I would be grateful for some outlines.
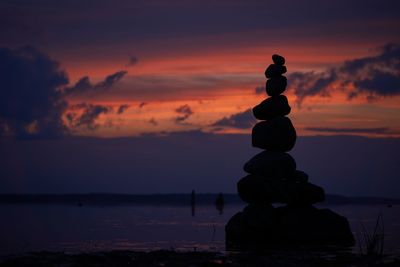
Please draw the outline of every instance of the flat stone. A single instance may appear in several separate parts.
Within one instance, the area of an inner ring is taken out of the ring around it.
[[[273,54],[275,55],[272,55],[272,59],[274,63],[275,64],[280,65],[284,65],[285,63],[285,59],[284,57],[277,54]]]
[[[289,114],[291,110],[291,108],[288,103],[287,97],[283,95],[279,95],[277,96],[269,97],[253,108],[252,110],[255,117],[260,120],[268,120],[273,118],[278,117],[284,116]]]
[[[258,123],[253,127],[252,132],[252,146],[272,151],[280,151],[285,152],[289,151],[294,147],[296,140],[296,132],[289,118],[285,117],[278,117],[267,121],[263,121]]]
[[[278,77],[273,77],[267,80],[266,85],[266,93],[270,96],[277,96],[281,94],[286,90],[287,82],[287,78],[284,76],[276,76]]]
[[[293,157],[288,154],[283,152],[271,151],[263,151],[252,158],[244,165],[244,169],[247,173],[265,176],[270,177],[283,178],[295,176],[294,175],[296,168],[296,163]]]
[[[225,227],[226,235],[227,233],[226,241],[233,245],[245,242],[250,244],[254,241],[254,237],[261,235],[269,240],[275,239],[278,237],[275,237],[276,227],[279,222],[279,217],[277,219],[275,210],[272,206],[268,205],[252,205],[252,204],[245,207],[243,211],[235,214],[229,221]],[[247,237],[251,237],[248,240]]]
[[[285,66],[274,64],[270,64],[267,68],[265,72],[265,74],[266,78],[270,78],[280,76],[285,73],[287,72],[287,68]]]
[[[300,183],[288,180],[284,180],[275,178],[269,178],[257,175],[248,175],[237,182],[237,188],[239,196],[243,201],[252,204],[263,204],[265,205],[273,203],[283,203],[295,206],[300,206],[313,204],[325,201],[325,195],[324,190],[320,187],[310,183]]]

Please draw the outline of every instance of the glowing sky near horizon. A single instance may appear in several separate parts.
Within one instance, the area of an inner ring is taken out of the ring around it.
[[[32,45],[58,62],[69,78],[69,87],[73,85],[83,77],[88,76],[93,83],[100,82],[109,75],[123,70],[128,72],[108,90],[87,94],[77,94],[66,97],[70,106],[85,103],[110,107],[113,111],[99,114],[95,119],[95,127],[69,126],[72,134],[108,137],[129,136],[147,133],[198,130],[222,133],[249,133],[252,127],[216,126],[216,122],[246,111],[266,98],[265,92],[256,94],[256,88],[265,86],[264,70],[271,62],[271,55],[276,52],[286,57],[289,82],[291,73],[328,73],[331,68],[339,69],[347,61],[380,56],[383,45],[400,43],[398,32],[400,21],[398,11],[400,6],[397,1],[336,1],[332,3],[316,1],[300,1],[295,3],[288,1],[221,1],[217,4],[212,1],[123,1],[116,3],[104,0],[84,3],[77,1],[22,1],[0,1],[1,47],[15,48],[25,45]],[[289,87],[285,93],[292,108],[291,117],[299,135],[332,134],[353,134],[371,136],[400,136],[400,88],[390,88],[390,94],[378,92],[371,101],[368,91],[359,91],[357,97],[349,98],[349,88],[343,88],[339,79],[331,83],[325,91],[304,97],[300,103],[294,88]],[[130,106],[120,114],[115,111],[122,105]],[[400,69],[391,69],[398,80]],[[400,59],[395,57],[394,67]]]

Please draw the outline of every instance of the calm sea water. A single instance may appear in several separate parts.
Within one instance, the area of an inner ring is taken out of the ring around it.
[[[219,214],[214,206],[204,206],[196,207],[195,216],[192,216],[190,206],[107,206],[103,207],[91,206],[35,205],[0,205],[0,256],[11,254],[18,254],[26,252],[46,250],[51,251],[79,252],[117,249],[148,250],[163,249],[224,251],[224,226],[229,218],[244,207],[240,205],[226,205],[223,214]],[[328,207],[347,217],[356,237],[361,233],[361,224],[371,231],[380,212],[383,216],[385,231],[385,252],[390,253],[400,254],[400,206],[389,207],[377,205],[344,205]],[[357,245],[354,250],[358,250]]]

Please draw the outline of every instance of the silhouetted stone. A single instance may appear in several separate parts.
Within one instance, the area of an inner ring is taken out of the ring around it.
[[[281,75],[287,72],[287,68],[285,66],[274,64],[270,64],[267,68],[265,72],[265,76],[268,78],[276,77]]]
[[[293,176],[288,176],[288,179],[297,182],[305,183],[308,182],[308,178],[309,178],[308,174],[307,174],[304,172],[300,170],[295,170],[295,172],[291,175]]]
[[[277,117],[284,116],[289,114],[291,110],[291,108],[288,103],[287,97],[283,95],[280,95],[272,97],[266,99],[252,109],[254,115],[257,119],[262,120],[268,120]]]
[[[243,240],[245,236],[250,236],[245,232],[249,230],[245,228],[242,223],[242,218],[243,212],[238,212],[230,218],[228,222],[225,226],[225,228],[226,238],[225,236],[226,247],[231,249],[234,248],[239,248],[243,246]]]
[[[270,96],[277,96],[281,94],[285,91],[287,84],[287,78],[284,76],[276,76],[278,77],[273,77],[267,80],[266,85],[266,93]]]
[[[277,239],[276,229],[280,219],[276,215],[275,209],[270,205],[251,204],[245,207],[243,211],[236,214],[231,218],[225,227],[226,235],[227,247],[232,247],[241,244],[246,244],[249,246],[253,245],[257,239],[261,237],[259,241],[264,242],[267,240],[270,242]]]
[[[266,228],[271,228],[275,227],[277,221],[274,208],[272,205],[252,204],[253,205],[248,205],[244,208],[243,213],[243,218],[242,216],[243,223],[247,226],[249,226],[254,229],[258,229],[268,227]]]
[[[348,222],[346,218],[335,213],[328,209],[318,209],[312,206],[294,207],[287,206],[271,209],[249,204],[245,209],[251,208],[253,210],[246,213],[244,211],[238,213],[231,218],[225,228],[226,236],[226,245],[227,249],[251,249],[274,248],[294,248],[303,247],[316,248],[320,249],[324,248],[331,249],[336,246],[341,247],[346,247],[353,246],[355,242]],[[249,223],[249,221],[260,221],[260,223]]]
[[[264,204],[264,205],[272,203],[287,203],[289,198],[283,191],[285,190],[282,181],[278,184],[267,181],[264,177],[252,175],[248,175],[240,180],[237,184],[237,189],[239,197],[245,202],[251,204]],[[282,192],[278,192],[279,189]]]
[[[285,58],[277,54],[273,54],[275,55],[272,55],[272,59],[274,63],[275,64],[280,65],[284,65],[285,63]]]
[[[253,108],[253,113],[256,118],[263,121],[256,124],[252,131],[252,146],[267,150],[256,155],[245,164],[243,169],[250,174],[239,180],[237,184],[237,190],[240,198],[249,204],[243,211],[236,214],[230,219],[225,228],[227,249],[239,249],[292,248],[305,247],[319,248],[335,246],[346,247],[354,245],[354,239],[349,227],[347,219],[327,209],[316,209],[310,205],[326,200],[323,188],[308,182],[308,175],[304,172],[296,169],[296,162],[289,154],[285,153],[293,148],[297,138],[296,131],[288,117],[284,117],[292,112],[287,99],[282,93],[286,90],[287,80],[282,74],[286,73],[285,58],[275,53],[272,57],[274,64],[269,65],[265,72],[267,78],[266,91],[270,98],[266,99]],[[287,205],[283,207],[274,208],[271,203],[282,203]]]
[[[293,176],[296,169],[296,163],[292,156],[288,154],[283,152],[273,151],[264,151],[251,158],[244,166],[244,170],[248,173],[270,177],[284,178],[288,177]]]
[[[325,193],[322,187],[309,183],[301,183],[288,181],[287,184],[290,198],[288,204],[295,206],[301,206],[313,204],[325,201]]]
[[[272,151],[280,151],[284,152],[289,151],[294,147],[296,140],[296,132],[289,118],[285,117],[278,117],[267,121],[263,121],[258,123],[253,127],[252,132],[252,146]]]
[[[337,214],[329,209],[318,209],[312,206],[295,207],[285,206],[276,209],[279,214],[281,219],[280,226],[282,230],[281,236],[282,240],[287,240],[294,244],[306,244],[319,246],[324,245],[349,246],[353,246],[355,242],[348,222],[346,218]]]
[[[281,203],[290,204],[296,206],[308,205],[324,201],[325,197],[324,190],[320,187],[310,183],[299,183],[288,180],[284,180],[275,178],[269,178],[257,175],[248,175],[241,179],[237,184],[237,188],[239,196],[242,200],[250,204],[260,204]]]

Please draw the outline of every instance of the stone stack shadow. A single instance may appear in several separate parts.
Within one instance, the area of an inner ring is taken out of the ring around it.
[[[249,174],[237,182],[237,188],[240,198],[248,204],[243,211],[236,214],[230,219],[225,228],[227,249],[240,249],[290,247],[328,247],[333,246],[348,247],[354,245],[354,238],[351,232],[347,219],[328,209],[316,209],[313,204],[324,201],[325,195],[323,188],[309,182],[307,173],[297,169],[295,159],[288,152],[294,147],[296,140],[296,131],[287,115],[292,111],[286,96],[281,94],[286,90],[287,80],[283,74],[287,71],[284,57],[274,54],[272,58],[274,64],[269,65],[265,72],[267,78],[266,87],[266,92],[269,97],[253,108],[253,113],[256,118],[261,121],[254,126],[252,132],[252,146],[265,150],[249,160],[244,166],[244,171]],[[273,203],[281,203],[286,205],[274,208]]]

